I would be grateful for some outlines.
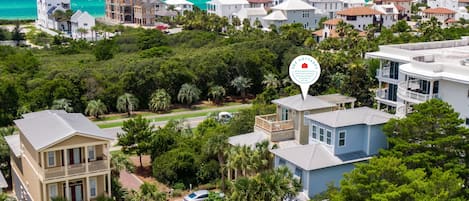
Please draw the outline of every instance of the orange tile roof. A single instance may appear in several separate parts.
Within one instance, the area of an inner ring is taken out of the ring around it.
[[[429,14],[455,14],[456,12],[452,10],[445,8],[430,8],[425,10],[422,12]]]
[[[395,3],[395,7],[399,10],[397,11],[402,11],[406,9],[402,6],[397,4],[397,6]]]
[[[333,18],[335,19],[330,19],[326,21],[323,22],[323,24],[328,25],[336,25],[341,21],[343,20],[339,18]]]
[[[459,3],[469,3],[469,0],[458,0]]]
[[[355,8],[350,8],[342,10],[337,12],[338,15],[348,16],[352,16],[369,15],[375,15],[382,14],[382,13],[378,11],[368,7],[353,7]]]
[[[325,29],[322,29],[315,31],[311,34],[322,37],[323,35],[323,30]]]
[[[451,19],[447,19],[446,22],[447,23],[454,23],[459,22],[453,18],[449,18]]]

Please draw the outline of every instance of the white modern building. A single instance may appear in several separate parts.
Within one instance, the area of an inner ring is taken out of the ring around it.
[[[373,5],[372,8],[380,12],[381,14],[379,18],[379,22],[382,27],[390,28],[393,25],[398,21],[398,16],[399,12],[395,5],[393,4],[387,4],[385,5]]]
[[[85,11],[85,12],[78,10],[72,16],[70,22],[71,20],[71,32],[72,38],[88,39],[88,40],[93,38],[93,34],[94,34],[91,29],[91,28],[95,26],[95,18]],[[81,30],[86,30],[86,34],[85,32],[81,32]]]
[[[458,0],[458,7],[465,7],[469,6],[469,0]]]
[[[399,19],[405,19],[409,20],[410,19],[412,3],[413,3],[413,0],[375,0],[374,2],[377,4],[388,5],[393,3],[398,10],[399,12]]]
[[[61,11],[65,12],[70,9],[70,0],[37,0],[37,25],[41,26],[41,27],[50,29],[54,29],[66,32],[70,31],[68,26],[66,22],[60,22],[56,21],[53,15],[56,11]]]
[[[380,22],[380,18],[382,14],[382,13],[372,8],[368,7],[355,7],[346,9],[337,12],[337,18],[341,19],[348,24],[351,24],[356,29],[363,31],[368,25],[373,24],[377,24]]]
[[[193,9],[193,3],[186,0],[168,0],[164,1],[164,3],[166,5],[166,9],[167,9],[171,6],[174,7],[174,11],[175,10],[181,13],[181,14],[185,12],[183,11],[192,11]]]
[[[379,87],[376,91],[376,99],[379,109],[387,110],[401,117],[412,111],[412,105],[424,102],[433,98],[438,98],[448,103],[459,113],[461,118],[466,120],[465,124],[469,126],[469,38],[459,40],[419,43],[381,46],[379,51],[365,54],[367,58],[374,58],[380,60],[380,66],[375,77],[379,80]]]
[[[278,27],[285,24],[301,23],[305,29],[314,30],[318,25],[319,20],[324,16],[318,9],[305,2],[301,0],[287,0],[282,3],[271,8],[272,12],[270,14],[263,18],[267,25],[275,24]]]
[[[344,5],[343,7],[345,8],[362,7],[366,5],[368,3],[364,0],[342,0]]]
[[[207,13],[211,14],[215,14],[222,17],[227,17],[231,22],[231,20],[235,14],[239,12],[242,8],[247,8],[251,6],[247,0],[211,0],[207,2]]]
[[[309,0],[309,3],[314,7],[318,9],[330,19],[335,18],[336,16],[336,12],[342,10],[344,7],[344,1],[338,0]]]
[[[242,8],[239,12],[235,14],[240,20],[242,23],[244,19],[248,19],[250,22],[252,27],[253,26],[254,26],[256,21],[259,21],[261,24],[263,28],[269,28],[266,26],[268,26],[262,18],[266,16],[267,15],[267,11],[262,7],[256,7],[252,8]]]
[[[446,8],[452,10],[456,10],[458,7],[458,0],[427,0],[427,6],[431,8]]]

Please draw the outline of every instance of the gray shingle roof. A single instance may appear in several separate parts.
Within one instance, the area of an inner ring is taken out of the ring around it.
[[[77,133],[83,134],[92,137],[105,138],[103,139],[114,140],[107,135],[99,128],[82,114],[80,113],[67,113],[62,110],[45,110],[47,111],[36,112],[23,115],[24,119],[15,120],[14,122],[25,137],[32,145],[34,149],[39,150],[47,147],[50,145],[67,138]]]
[[[291,96],[274,100],[273,99],[272,103],[280,105],[297,111],[303,111],[326,108],[335,107],[336,105],[323,100],[314,96],[307,95],[306,101],[302,99],[301,95],[294,95],[296,96]]]
[[[274,154],[286,160],[305,170],[313,170],[325,168],[344,164],[349,163],[357,162],[370,159],[371,157],[360,155],[365,157],[351,158],[349,157],[350,160],[343,160],[337,156],[333,155],[328,149],[325,145],[318,143],[311,144],[281,149],[274,149],[270,151]]]
[[[18,134],[14,135],[6,136],[4,137],[11,150],[16,157],[20,157],[21,155],[20,142],[20,138]]]
[[[374,109],[366,107],[362,107],[358,108],[344,110],[340,110],[329,112],[319,113],[317,114],[305,115],[305,118],[313,120],[332,127],[342,127],[346,126],[363,124],[370,125],[376,125],[386,123],[390,119],[395,117],[394,115]]]
[[[7,188],[8,186],[8,184],[5,179],[2,173],[0,171],[0,188]]]

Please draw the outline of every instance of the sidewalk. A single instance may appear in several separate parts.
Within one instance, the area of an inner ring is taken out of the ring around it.
[[[159,114],[144,116],[143,117],[147,119],[151,119],[163,117],[169,117],[182,115],[189,114],[200,113],[207,112],[224,111],[222,110],[237,109],[248,108],[252,106],[251,104],[240,104],[242,105],[226,106],[218,107],[206,109],[190,111],[178,112],[163,114]],[[120,119],[111,120],[103,121],[99,121],[93,122],[97,125],[112,123],[121,122],[131,119],[132,118],[124,118]]]

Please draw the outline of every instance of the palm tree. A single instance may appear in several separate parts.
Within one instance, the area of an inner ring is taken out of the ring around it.
[[[120,152],[116,153],[112,153],[111,155],[111,159],[110,163],[112,171],[110,172],[114,175],[112,176],[118,176],[119,174],[122,170],[126,170],[132,172],[133,172],[135,167],[128,157],[124,154]]]
[[[226,93],[226,90],[221,86],[212,86],[209,90],[208,95],[210,95],[213,99],[216,104],[220,104],[223,100],[224,97]]]
[[[225,189],[225,181],[226,179],[224,171],[225,167],[225,161],[224,152],[228,146],[228,140],[227,136],[222,133],[211,138],[207,141],[208,146],[206,148],[206,152],[217,155],[218,160],[220,167],[220,173],[222,177],[221,180],[221,190],[224,191]]]
[[[88,34],[88,30],[84,28],[79,28],[78,30],[77,28],[77,32],[80,34],[80,38],[83,39],[83,36],[87,34]]]
[[[192,104],[200,99],[200,96],[201,92],[195,85],[186,83],[182,85],[179,91],[177,98],[181,103],[186,103],[189,107],[190,108]]]
[[[264,75],[264,81],[263,79],[262,84],[266,85],[267,88],[271,88],[275,89],[281,86],[279,85],[281,84],[279,80],[278,80],[276,75],[272,73],[268,73],[270,74]]]
[[[11,37],[12,37],[12,41],[13,39],[16,43],[16,46],[19,46],[20,42],[21,41],[25,39],[25,37],[23,33],[22,34],[22,29],[20,25],[20,21],[18,20],[16,20],[14,29],[13,29]]]
[[[240,77],[237,77],[233,80],[231,81],[231,85],[236,88],[239,93],[240,91],[241,96],[243,100],[243,102],[245,101],[246,91],[246,89],[251,87],[252,83],[250,78],[246,78],[242,76],[238,76]]]
[[[313,49],[313,48],[317,43],[317,42],[314,38],[310,36],[310,37],[307,38],[304,42],[304,46],[309,48],[312,49]]]
[[[73,112],[73,107],[71,107],[71,101],[63,98],[64,99],[58,99],[53,101],[53,105],[52,105],[51,109],[56,110],[65,110],[67,112]]]
[[[241,23],[240,19],[236,16],[235,15],[232,19],[232,25],[236,27],[241,25]]]
[[[128,93],[124,93],[124,94],[118,97],[116,106],[119,111],[122,112],[127,112],[128,116],[130,117],[132,111],[138,108],[138,106],[139,100],[132,94]]]
[[[106,111],[107,113],[107,108],[105,104],[100,100],[93,100],[89,102],[85,110],[85,112],[86,114],[94,116],[97,119],[99,119],[99,115],[104,114]]]
[[[350,28],[351,30],[351,25],[350,25],[343,21],[341,21],[337,24],[336,31],[337,33],[341,39],[344,38],[349,30]]]
[[[152,94],[150,99],[149,106],[150,110],[155,111],[153,112],[162,111],[167,111],[170,107],[171,102],[171,98],[169,94],[163,89],[158,89]]]

